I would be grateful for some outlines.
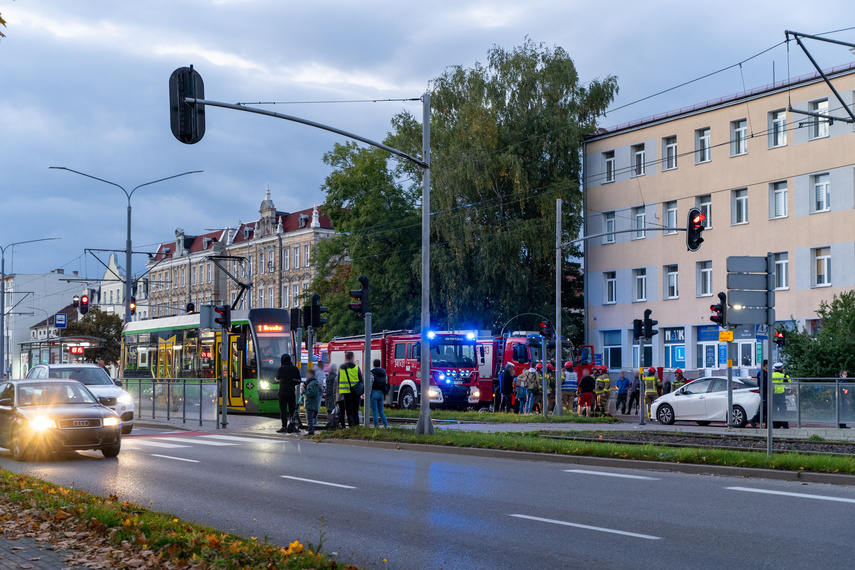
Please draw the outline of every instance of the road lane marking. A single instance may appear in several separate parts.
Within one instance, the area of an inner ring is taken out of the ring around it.
[[[586,525],[564,521],[531,516],[520,514],[511,514],[508,516],[529,520],[589,530],[649,540],[660,540],[663,538],[660,537],[601,527]]]
[[[565,472],[570,473],[585,474],[605,476],[630,479],[645,480],[660,480],[659,478],[644,476],[624,474],[589,470],[575,469],[566,469]]]
[[[726,490],[730,490],[783,496],[821,500],[836,502],[851,503],[855,503],[855,499],[842,498],[800,493],[789,492],[761,489],[741,487],[727,487]]]
[[[158,441],[175,441],[184,443],[197,444],[212,446],[233,446],[237,443],[220,442],[218,441],[204,440],[199,437],[193,438],[170,437],[168,440],[164,438]]]
[[[256,438],[235,436],[223,435],[204,435],[203,438],[215,439],[220,440],[240,442],[259,443],[277,443],[283,441],[280,439],[276,439]]]
[[[200,461],[190,459],[182,458],[171,456],[156,454],[150,454],[154,457],[157,457],[175,460],[180,461],[195,463],[200,463]]]
[[[356,487],[352,486],[345,485],[310,479],[291,476],[283,475],[282,478],[299,481],[329,486],[348,489],[356,489]]]
[[[174,444],[166,443],[162,441],[155,441],[148,439],[138,438],[133,439],[133,445],[140,445],[144,447],[147,446],[167,449],[178,448],[185,448],[190,446],[184,445],[178,445]]]

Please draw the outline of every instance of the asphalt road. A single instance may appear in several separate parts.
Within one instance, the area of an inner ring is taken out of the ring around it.
[[[116,460],[105,460],[96,452],[83,452],[48,461],[18,464],[4,451],[0,453],[0,467],[102,495],[109,494],[223,530],[284,545],[296,538],[317,543],[323,525],[325,551],[368,568],[651,568],[852,568],[852,538],[855,534],[855,489],[825,485],[574,466],[553,463],[484,458],[307,442],[289,438],[267,439],[257,436],[159,432],[141,428],[123,441],[123,451]]]

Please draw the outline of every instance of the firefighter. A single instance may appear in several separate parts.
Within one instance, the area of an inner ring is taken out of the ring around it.
[[[573,411],[578,383],[577,375],[573,369],[573,365],[571,361],[567,361],[564,365],[564,381],[562,385],[562,405],[565,411]]]
[[[594,401],[594,413],[597,414],[602,413],[602,402],[604,390],[604,384],[602,380],[602,373],[600,365],[593,365],[593,376],[596,382],[595,386]]]
[[[609,404],[611,388],[609,375],[607,366],[604,365],[600,367],[601,373],[600,380],[603,385],[603,391],[601,397],[601,407],[603,415],[610,415],[609,410]]]
[[[647,370],[647,375],[643,377],[645,400],[645,404],[648,417],[650,417],[650,407],[654,400],[659,396],[658,387],[659,382],[656,376],[655,367],[651,366]]]
[[[783,383],[789,383],[789,378],[783,373],[783,364],[777,361],[773,366],[772,380],[773,386],[773,398],[774,414],[781,414],[780,418],[787,411],[786,394],[787,390]],[[789,429],[789,423],[786,421],[773,421],[773,427],[787,429]]]
[[[672,391],[675,391],[681,387],[686,384],[686,379],[683,375],[683,372],[681,368],[677,368],[675,371],[675,376],[672,382]]]

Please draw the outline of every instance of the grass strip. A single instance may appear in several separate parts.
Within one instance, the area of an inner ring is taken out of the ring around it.
[[[551,415],[546,418],[539,414],[516,414],[504,412],[488,412],[442,410],[431,410],[430,414],[432,419],[471,422],[508,423],[570,423],[603,424],[622,423],[621,419],[609,416],[601,417],[587,417],[571,414],[556,416]],[[385,412],[388,418],[418,419],[420,413],[419,410],[410,410],[396,409]]]
[[[158,513],[129,502],[119,500],[114,494],[105,499],[78,490],[68,489],[28,476],[0,469],[0,531],[10,537],[10,532],[27,533],[38,541],[53,544],[60,548],[71,550],[69,565],[100,565],[96,567],[193,569],[214,568],[319,569],[339,569],[356,570],[355,566],[346,566],[329,559],[321,551],[323,540],[323,523],[321,523],[319,545],[303,544],[296,540],[284,548],[269,543],[266,539],[246,538],[222,532],[210,527],[182,521],[173,515]]]
[[[397,428],[378,430],[366,430],[360,427],[347,430],[325,431],[317,437],[322,440],[333,439],[349,439],[478,448],[621,459],[781,470],[844,474],[855,474],[855,457],[830,456],[804,453],[782,452],[769,457],[765,452],[666,447],[653,444],[637,445],[559,440],[538,437],[537,432],[490,433],[447,430],[439,430],[433,435],[415,435],[412,430]]]

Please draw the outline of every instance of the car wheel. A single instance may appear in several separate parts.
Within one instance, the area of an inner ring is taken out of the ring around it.
[[[701,426],[706,426],[710,425],[711,422],[709,421],[697,421],[696,423]]]
[[[124,434],[129,434],[132,432],[133,426],[134,425],[129,425],[131,426],[123,426],[121,430],[121,433]]]
[[[416,409],[416,401],[414,393],[411,387],[407,386],[401,390],[401,393],[399,399],[399,404],[402,409],[412,410]]]
[[[743,428],[747,425],[748,421],[747,415],[744,409],[740,405],[735,405],[732,412],[732,423],[735,427],[739,428]]]
[[[118,456],[121,448],[121,444],[117,444],[115,445],[107,446],[101,449],[102,453],[105,458],[113,458]]]
[[[672,425],[675,421],[675,417],[673,409],[669,404],[663,404],[658,408],[656,416],[660,424],[667,425]]]
[[[17,461],[27,461],[31,454],[25,449],[23,438],[19,430],[16,429],[12,435],[10,448],[13,458]]]

